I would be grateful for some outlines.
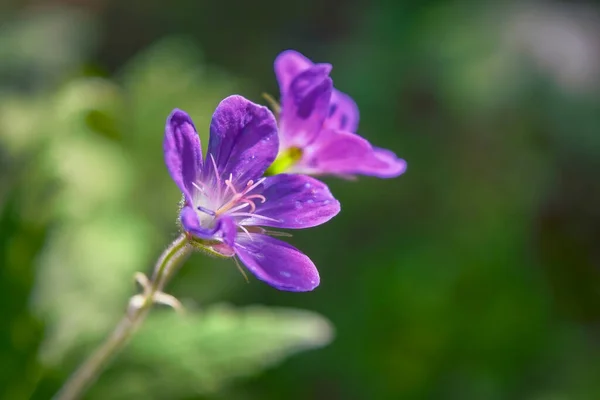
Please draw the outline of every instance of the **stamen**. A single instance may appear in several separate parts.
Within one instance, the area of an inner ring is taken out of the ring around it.
[[[215,216],[216,214],[215,212],[211,210],[201,206],[198,206],[197,208],[198,210],[207,214],[211,216]]]
[[[220,186],[221,179],[217,168],[216,162],[213,155],[211,153],[210,156],[213,166],[216,179],[217,186]]]
[[[262,183],[266,178],[267,177],[264,177],[260,179],[255,183],[251,180],[248,182],[247,187],[244,191],[243,193],[248,193]]]
[[[226,190],[231,190],[234,195],[234,198],[237,194],[238,196],[238,193],[232,183],[231,179],[227,179],[226,181],[225,179],[226,189],[225,193],[228,191]]]
[[[235,193],[236,193],[232,183],[233,178],[232,173],[230,173],[229,178],[229,179],[225,181],[226,187],[225,191],[223,194],[224,197],[227,193],[229,189],[232,189],[234,194]]]
[[[231,212],[235,212],[244,208],[250,205],[251,207],[253,206],[249,203],[253,203],[251,201],[249,202],[244,201],[246,200],[242,200],[243,204],[241,204],[228,210],[231,214]],[[250,212],[252,212],[251,210]]]
[[[251,213],[254,213],[256,210],[256,206],[252,200],[244,199],[243,198],[242,202],[250,206],[251,207],[249,211],[247,212]]]
[[[249,238],[249,239],[253,241],[254,240],[252,236],[248,230],[243,226],[239,225],[240,230],[241,229],[246,233]]]
[[[281,222],[281,220],[275,219],[257,214],[253,213],[243,212],[236,212],[228,215],[233,216],[242,216],[251,217],[264,220],[276,222]]]
[[[249,180],[246,184],[246,186],[243,191],[239,192],[236,190],[232,180],[232,175],[231,173],[229,179],[225,180],[226,189],[224,195],[230,190],[233,194],[229,200],[216,210],[215,214],[218,215],[222,214],[226,212],[235,214],[239,210],[249,207],[250,208],[246,214],[252,215],[256,210],[256,205],[253,199],[259,199],[263,204],[266,200],[266,197],[259,194],[255,194],[247,196],[245,195],[247,194],[263,182],[267,178],[262,178],[255,182],[253,180]]]
[[[205,192],[204,188],[198,184],[194,182],[191,184],[198,190],[203,193]]]
[[[231,180],[232,177],[230,173],[230,179],[225,180],[226,187],[234,194],[231,199],[217,210],[215,214],[221,214],[225,212],[234,212],[247,206],[251,206],[250,214],[256,210],[256,206],[251,199],[255,198],[259,198],[263,204],[266,200],[266,197],[257,194],[244,197],[244,195],[252,190],[262,183],[267,178],[262,178],[255,182],[252,180],[247,181],[246,188],[241,192],[237,192]],[[245,204],[234,207],[237,202],[241,202]]]
[[[261,204],[262,203],[266,202],[266,197],[262,195],[258,194],[253,194],[255,195],[246,196],[245,199],[247,200],[257,198],[261,200]]]
[[[238,243],[236,243],[236,247],[240,248],[247,251],[251,251],[248,248]]]

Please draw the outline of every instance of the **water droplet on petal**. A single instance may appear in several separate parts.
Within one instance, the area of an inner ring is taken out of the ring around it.
[[[308,189],[311,187],[311,184],[309,183],[305,183],[304,186],[307,190]]]
[[[280,275],[282,275],[284,277],[289,278],[291,277],[291,273],[290,273],[286,271],[280,271]]]
[[[295,202],[295,207],[297,210],[302,209],[303,205],[302,202],[298,201]]]
[[[314,200],[313,199],[309,199],[308,201],[307,199],[307,204],[313,204],[314,202]]]

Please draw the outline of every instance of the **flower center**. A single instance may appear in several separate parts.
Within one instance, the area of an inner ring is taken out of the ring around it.
[[[232,213],[248,206],[251,208],[246,212],[252,213],[256,210],[256,206],[253,199],[258,199],[263,203],[267,200],[263,195],[257,194],[247,194],[263,182],[265,178],[259,179],[256,183],[252,180],[248,181],[245,188],[241,192],[237,192],[232,182],[231,175],[229,180],[225,180],[226,188],[226,194],[229,190],[234,195],[215,212],[215,216],[218,216],[228,212]]]
[[[194,205],[198,213],[199,220],[203,226],[212,227],[218,217],[226,214],[233,217],[250,217],[255,215],[256,205],[256,201],[265,202],[267,198],[260,194],[252,194],[251,192],[261,184],[267,178],[262,178],[255,182],[251,180],[247,182],[243,190],[239,191],[234,187],[232,175],[224,181],[225,189],[221,194],[221,190],[211,191],[202,183],[194,183],[193,185],[197,190],[193,199]],[[222,188],[219,177],[216,183],[218,188]]]
[[[213,164],[215,175],[214,180],[211,179],[209,184],[201,182],[195,182],[192,184],[196,190],[193,194],[192,199],[192,203],[197,211],[196,213],[201,226],[211,228],[214,226],[219,216],[226,215],[235,218],[237,227],[251,237],[251,226],[258,220],[276,222],[281,222],[280,220],[255,213],[257,208],[256,203],[257,200],[264,204],[267,200],[265,196],[261,194],[251,193],[268,178],[263,177],[256,181],[250,179],[242,190],[238,191],[234,186],[232,173],[223,183],[219,174],[214,158],[211,153],[210,158]],[[249,228],[245,228],[245,220],[248,220]]]
[[[266,172],[266,175],[274,175],[286,172],[299,161],[303,158],[303,150],[298,147],[291,147],[284,150],[279,153],[276,159]]]

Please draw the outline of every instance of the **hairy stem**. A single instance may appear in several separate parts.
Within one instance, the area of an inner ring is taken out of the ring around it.
[[[157,262],[151,280],[144,287],[144,292],[131,298],[127,311],[108,338],[94,352],[75,372],[55,396],[53,400],[70,400],[79,399],[90,386],[99,376],[110,361],[126,344],[143,322],[155,301],[155,296],[160,293],[177,268],[184,262],[194,248],[189,244],[185,234],[182,234],[164,251]]]

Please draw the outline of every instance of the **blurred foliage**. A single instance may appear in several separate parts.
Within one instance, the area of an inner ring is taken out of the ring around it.
[[[178,190],[170,181],[162,160],[161,143],[165,118],[175,106],[191,113],[205,145],[211,113],[222,98],[236,92],[261,103],[260,92],[277,93],[271,62],[283,48],[295,48],[317,61],[332,62],[335,85],[355,98],[361,110],[360,133],[377,145],[393,149],[408,161],[408,173],[396,180],[359,179],[355,182],[326,180],[343,205],[340,216],[320,228],[295,233],[291,241],[311,256],[320,269],[322,282],[317,291],[300,295],[280,292],[253,280],[247,286],[233,264],[194,254],[168,288],[190,311],[184,317],[159,309],[93,388],[88,398],[209,399],[596,399],[600,396],[598,332],[600,317],[600,186],[597,178],[600,171],[600,7],[594,3],[473,2],[357,2],[309,1],[300,6],[263,0],[234,7],[229,3],[180,1],[177,8],[162,2],[74,1],[51,1],[44,5],[15,0],[0,20],[0,294],[3,325],[0,329],[0,399],[48,398],[117,321],[134,290],[133,272],[147,270],[175,233]],[[281,362],[289,355],[329,343],[334,327],[337,336],[330,346]],[[208,306],[226,301],[231,306]]]
[[[332,330],[327,320],[313,313],[283,309],[250,307],[237,309],[221,306],[212,306],[208,310],[185,317],[162,313],[150,319],[125,355],[121,366],[108,372],[104,379],[111,385],[100,385],[92,393],[94,398],[184,398],[195,393],[215,393],[233,378],[253,374],[264,368],[278,363],[285,357],[296,352],[324,345],[331,340]]]

